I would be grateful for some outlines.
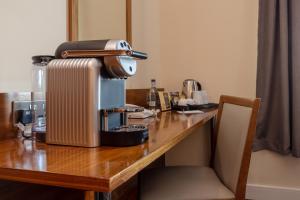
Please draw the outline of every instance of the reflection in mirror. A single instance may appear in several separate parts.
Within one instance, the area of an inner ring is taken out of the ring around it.
[[[124,39],[131,43],[131,0],[71,0],[71,5],[69,2],[70,13],[69,18],[71,26],[71,36],[70,40],[88,40],[111,39]]]

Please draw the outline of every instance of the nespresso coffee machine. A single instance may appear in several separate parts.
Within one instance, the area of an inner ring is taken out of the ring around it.
[[[136,145],[144,142],[148,137],[148,129],[143,125],[129,125],[127,121],[127,113],[137,111],[125,107],[125,80],[136,73],[137,64],[135,59],[146,59],[147,55],[140,52],[133,51],[128,43],[123,40],[99,40],[97,41],[89,41],[67,42],[60,45],[56,51],[56,59],[52,60],[47,66],[46,113],[46,142],[50,144],[55,144],[76,146],[95,147],[102,145],[117,146],[125,146]]]

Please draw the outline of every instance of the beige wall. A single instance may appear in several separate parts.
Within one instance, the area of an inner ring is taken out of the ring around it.
[[[138,88],[144,86],[149,86],[150,77],[163,77],[158,79],[159,85],[173,91],[180,91],[182,81],[187,78],[193,78],[199,80],[213,101],[217,101],[220,95],[224,93],[250,97],[255,96],[256,52],[257,1],[247,1],[229,0],[225,1],[199,0],[182,1],[178,0],[150,1],[143,1],[133,0],[133,44],[135,48],[140,49],[149,53],[149,60],[139,63],[139,73],[133,78],[128,81],[128,88]]]
[[[164,0],[161,4],[161,25],[162,67],[164,76],[171,72],[172,78],[164,79],[164,86],[170,90],[176,90],[180,89],[182,81],[187,78],[193,78],[200,81],[204,88],[208,93],[213,101],[218,101],[220,94],[230,94],[249,97],[254,97],[255,93],[256,53],[257,1],[239,0],[228,0],[224,1],[214,0],[192,0],[188,1],[172,0]]]
[[[160,10],[160,0],[153,0],[149,1],[145,0],[132,0],[132,27],[133,48],[142,51],[146,51],[151,59],[144,60],[142,61],[138,61],[137,75],[134,76],[128,79],[127,84],[127,88],[145,88],[150,86],[150,78],[156,78],[160,87],[161,87],[163,78],[162,79],[161,54],[160,25],[161,21]]]
[[[256,76],[257,38],[258,0],[228,0],[224,1],[218,0],[193,0],[185,1],[177,0],[149,1],[133,0],[133,14],[139,17],[133,20],[133,45],[141,50],[149,53],[149,60],[139,63],[139,73],[135,77],[128,80],[128,88],[135,88],[148,87],[150,78],[154,77],[158,78],[158,87],[163,87],[170,91],[180,91],[182,81],[187,78],[193,78],[199,80],[209,95],[212,101],[218,101],[220,94],[227,94],[255,98]],[[248,182],[253,185],[276,186],[295,188],[300,188],[300,159],[287,156],[283,156],[267,151],[261,151],[253,154]],[[208,130],[204,127],[169,152],[166,157],[168,165],[180,165],[184,164],[201,165],[207,164],[208,142]]]
[[[25,1],[13,0],[1,1],[0,6],[0,23],[1,27],[0,36],[0,42],[1,46],[0,51],[0,92],[21,91],[31,91],[31,70],[32,62],[31,57],[34,55],[53,55],[56,48],[60,43],[66,40],[66,0],[27,0]]]

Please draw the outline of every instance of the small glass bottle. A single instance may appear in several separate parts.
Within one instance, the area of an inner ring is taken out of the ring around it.
[[[158,107],[158,91],[156,87],[156,81],[155,79],[151,79],[151,87],[149,91],[148,98],[148,105],[150,110],[156,110]]]

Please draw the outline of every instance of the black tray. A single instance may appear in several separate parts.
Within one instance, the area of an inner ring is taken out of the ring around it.
[[[218,104],[216,103],[207,103],[209,104],[193,105],[181,106],[177,105],[172,107],[172,110],[184,111],[193,110],[206,110],[216,108],[218,108]]]
[[[120,146],[118,147],[125,146],[133,146],[141,144],[145,142],[148,138],[148,128],[143,125],[129,125],[127,126],[123,126],[111,129],[112,130],[106,131],[101,131],[100,135],[100,139],[101,145],[106,146]]]

